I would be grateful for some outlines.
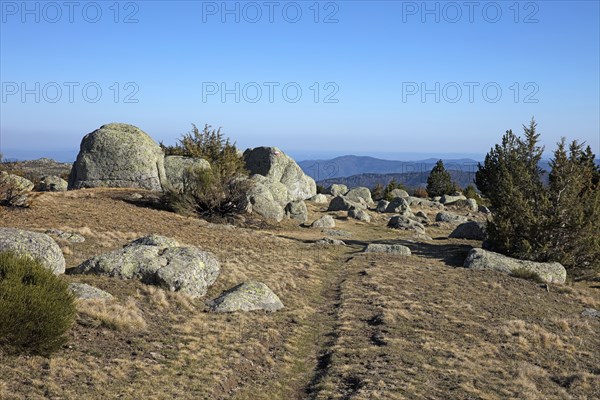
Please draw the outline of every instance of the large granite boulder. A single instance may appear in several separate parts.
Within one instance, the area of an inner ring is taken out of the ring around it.
[[[166,181],[164,165],[164,154],[159,145],[147,134],[135,126],[119,123],[112,123],[103,126],[85,136],[82,141],[77,159],[73,165],[69,179],[68,188],[73,189],[101,187],[139,188],[157,191],[162,191],[162,182]]]
[[[257,174],[266,177],[269,181],[283,184],[287,190],[287,198],[286,204],[291,201],[304,200],[316,195],[316,184],[314,180],[305,174],[297,163],[279,149],[275,147],[256,147],[258,148],[248,149],[243,153],[244,160],[247,168],[251,175]]]
[[[281,221],[284,217],[285,213],[284,209],[289,202],[287,189],[282,183],[278,182],[270,181],[265,177],[261,175],[253,175],[250,179],[252,184],[250,189],[247,194],[248,201],[250,205],[250,211],[256,213],[269,220]]]
[[[261,282],[249,281],[236,286],[224,292],[218,297],[209,303],[209,307],[214,312],[256,311],[261,310],[273,312],[282,309],[284,306],[279,298],[268,286]]]
[[[41,178],[40,182],[36,185],[35,190],[41,192],[63,192],[67,190],[68,186],[68,182],[58,176],[52,175],[48,176],[45,176]]]
[[[387,225],[389,228],[401,230],[411,231],[415,231],[420,234],[425,234],[425,227],[421,223],[414,220],[405,216],[398,215],[393,217],[389,220]]]
[[[449,238],[463,239],[472,240],[484,240],[486,236],[485,230],[486,224],[482,222],[471,221],[459,225],[453,230],[449,236]]]
[[[287,204],[285,208],[285,213],[287,217],[303,223],[308,220],[308,211],[305,202],[300,200],[301,201],[294,201]]]
[[[326,195],[322,194],[317,194],[309,199],[309,201],[311,201],[317,204],[325,204],[329,201]]]
[[[391,200],[388,205],[385,211],[387,213],[396,213],[404,215],[411,215],[411,210],[409,205],[406,199],[401,197],[396,197]]]
[[[474,248],[469,253],[464,263],[464,267],[473,269],[486,270],[493,270],[508,273],[517,273],[523,271],[534,273],[544,281],[550,283],[564,283],[566,280],[566,270],[560,263],[554,262],[543,263],[524,260],[520,260],[512,258],[496,253],[478,248]]]
[[[346,185],[340,184],[333,184],[329,186],[329,187],[325,189],[324,193],[327,194],[331,195],[335,197],[337,196],[344,195],[348,193],[348,189]]]
[[[172,291],[179,291],[193,297],[205,296],[208,287],[212,285],[220,273],[220,265],[216,258],[210,253],[195,247],[182,247],[172,239],[159,236],[149,236],[135,240],[123,248],[91,258],[68,272],[74,274],[91,274],[111,276],[123,279],[137,279],[147,284],[156,285]]]
[[[357,209],[366,209],[367,207],[366,203],[361,198],[357,201],[351,200],[345,196],[340,195],[333,198],[330,203],[328,207],[328,211],[347,211]]]
[[[348,211],[348,217],[351,218],[356,219],[363,222],[369,223],[371,220],[371,218],[367,211],[362,209],[358,210],[357,209],[353,209]]]
[[[180,156],[166,156],[164,159],[165,176],[168,183],[172,189],[180,191],[183,190],[184,178],[186,174],[195,170],[202,170],[211,169],[210,163],[208,161],[201,158],[196,158]],[[163,182],[163,187],[166,186]]]
[[[345,197],[351,201],[361,203],[363,202],[368,205],[373,203],[370,190],[365,187],[357,187],[350,190],[346,193]]]
[[[335,221],[332,216],[328,215],[325,215],[315,221],[311,224],[311,228],[334,228],[335,226]]]
[[[398,189],[393,189],[393,190],[389,192],[390,198],[394,198],[399,197],[404,198],[408,198],[409,196],[408,192],[402,189],[400,189],[396,188]]]
[[[20,207],[29,207],[29,202],[28,195],[34,189],[34,184],[27,179],[14,174],[10,174],[4,171],[0,171],[0,202],[11,206]]]
[[[65,260],[62,251],[55,241],[48,235],[41,233],[33,232],[12,228],[0,228],[0,252],[8,251],[23,256],[39,260],[42,265],[57,275],[65,272]]]

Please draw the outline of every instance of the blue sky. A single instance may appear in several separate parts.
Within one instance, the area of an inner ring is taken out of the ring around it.
[[[172,143],[194,123],[220,126],[242,148],[275,144],[297,158],[357,154],[409,159],[431,156],[482,156],[508,128],[521,132],[521,125],[535,115],[544,144],[551,150],[561,136],[586,141],[600,154],[600,13],[598,1],[483,2],[340,1],[336,2],[226,2],[178,1],[98,2],[26,2],[1,0],[0,5],[0,79],[2,83],[0,134],[0,151],[9,157],[53,156],[73,159],[83,135],[108,122],[126,122],[140,127],[158,141]]]

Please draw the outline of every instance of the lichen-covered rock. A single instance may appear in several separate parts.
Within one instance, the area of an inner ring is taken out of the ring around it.
[[[412,214],[410,207],[406,199],[401,197],[397,197],[392,199],[389,203],[385,211],[387,213],[396,213],[408,216]]]
[[[251,311],[262,310],[272,312],[282,309],[284,306],[279,298],[268,286],[263,283],[254,281],[249,281],[238,285],[224,292],[209,304],[210,309],[214,312],[222,312]]]
[[[386,200],[382,199],[377,203],[376,208],[377,212],[381,213],[385,213],[390,202]]]
[[[81,243],[85,242],[85,237],[77,233],[70,232],[66,232],[61,230],[55,229],[50,229],[45,232],[45,233],[52,236],[65,240],[72,243]]]
[[[401,255],[406,256],[410,256],[411,252],[409,248],[405,246],[401,245],[393,244],[368,244],[364,251],[370,253],[385,253]]]
[[[12,228],[0,228],[0,252],[10,251],[20,255],[39,260],[42,265],[57,275],[65,272],[65,260],[61,249],[51,237],[42,233],[33,232]]]
[[[437,209],[444,209],[444,205],[439,202],[435,201],[431,201],[427,199],[410,196],[406,199],[410,207],[411,206],[416,206],[427,207]]]
[[[566,270],[560,263],[554,262],[543,263],[524,260],[520,260],[512,258],[496,253],[478,248],[474,248],[469,253],[464,263],[464,267],[473,269],[484,270],[493,270],[508,273],[517,272],[523,270],[534,273],[540,277],[544,281],[550,283],[564,283],[566,280]]]
[[[258,214],[267,219],[274,220],[278,222],[282,220],[284,216],[284,208],[285,204],[281,204],[287,196],[287,190],[283,185],[276,183],[269,185],[265,182],[265,178],[259,175],[252,176],[253,185],[247,194],[248,200],[251,207],[251,211]],[[282,199],[282,193],[285,194]],[[283,192],[280,190],[283,187]]]
[[[113,296],[107,292],[90,285],[83,283],[70,283],[68,287],[75,297],[81,300],[109,300],[113,299]]]
[[[389,220],[387,225],[389,228],[403,230],[412,230],[418,233],[425,234],[425,227],[420,223],[414,220],[402,215],[397,215],[399,216],[394,216]]]
[[[344,195],[348,193],[348,189],[346,185],[340,184],[333,184],[326,188],[324,192],[325,194],[329,194],[335,197],[337,196]]]
[[[363,210],[358,210],[354,209],[348,211],[348,217],[356,219],[360,221],[369,223],[371,220],[371,218],[367,211]]]
[[[308,211],[305,202],[300,200],[301,201],[294,201],[287,204],[285,209],[285,213],[287,217],[298,221],[303,223],[308,220]]]
[[[11,206],[18,207],[29,207],[29,200],[28,196],[34,187],[33,183],[27,179],[19,176],[2,171],[0,171],[0,203],[4,203]]]
[[[279,149],[275,147],[256,147],[258,148],[248,149],[243,154],[247,169],[252,175],[257,174],[262,175],[272,182],[277,182],[283,184],[287,190],[287,194],[284,205],[291,201],[304,200],[316,195],[316,184],[314,180],[305,174],[297,163]]]
[[[333,198],[329,204],[328,211],[347,211],[357,209],[366,209],[367,205],[363,202],[357,201],[353,201],[346,197],[341,195],[340,195]]]
[[[147,284],[157,285],[172,291],[180,291],[193,297],[204,296],[208,287],[212,285],[220,273],[220,267],[216,258],[210,253],[195,247],[181,247],[172,239],[156,236],[148,236],[134,241],[123,248],[91,258],[69,272],[73,274],[91,274],[104,275],[126,279],[137,279]]]
[[[408,192],[402,189],[394,189],[389,193],[392,199],[397,197],[404,198],[408,198],[409,196]]]
[[[178,156],[166,156],[164,159],[164,165],[166,180],[172,189],[181,191],[183,189],[184,179],[184,175],[192,171],[212,169],[208,161],[201,158],[197,158]],[[163,187],[167,185],[163,185]]]
[[[162,182],[166,181],[164,166],[164,155],[161,148],[152,138],[135,126],[119,123],[112,123],[103,126],[85,136],[82,140],[79,153],[76,161],[73,165],[69,179],[68,189],[103,187],[139,188],[157,191],[162,191]]]
[[[35,190],[42,192],[63,192],[67,190],[68,186],[68,182],[58,176],[51,175],[49,176],[45,176],[41,178],[40,182],[36,185]]]
[[[453,231],[449,236],[449,238],[463,239],[472,240],[484,240],[486,236],[485,231],[486,224],[482,222],[471,221],[469,222],[463,223],[456,227]]]
[[[318,204],[323,204],[328,203],[329,200],[328,199],[326,195],[322,194],[317,194],[308,200]]]
[[[311,225],[312,228],[331,228],[335,227],[335,221],[332,216],[328,215],[326,215],[322,217],[313,222]]]
[[[436,214],[435,222],[442,222],[454,224],[460,224],[468,221],[467,217],[454,214],[446,212],[440,212]]]
[[[348,200],[359,203],[372,204],[373,202],[371,195],[371,193],[369,189],[365,187],[356,187],[348,191],[345,196]]]
[[[462,199],[452,203],[451,205],[456,207],[460,207],[472,212],[478,212],[478,207],[477,203],[475,199]]]

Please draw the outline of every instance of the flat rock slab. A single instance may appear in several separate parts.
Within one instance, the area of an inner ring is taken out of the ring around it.
[[[405,246],[401,245],[393,244],[368,244],[364,251],[368,253],[384,253],[401,255],[406,256],[410,256],[411,252],[409,248]]]
[[[284,306],[279,298],[268,286],[260,282],[250,281],[238,285],[224,292],[217,298],[212,301],[209,305],[210,309],[215,312],[255,311],[260,310],[273,312],[282,309]]]
[[[474,248],[469,253],[464,263],[464,267],[473,269],[486,270],[493,270],[508,273],[518,272],[522,270],[537,274],[544,282],[551,283],[565,283],[567,274],[566,270],[560,263],[554,262],[549,262],[545,263],[514,259],[500,254],[478,248]]]
[[[108,300],[113,299],[113,296],[107,292],[90,285],[83,283],[69,283],[69,289],[74,295],[76,297],[81,300]]]

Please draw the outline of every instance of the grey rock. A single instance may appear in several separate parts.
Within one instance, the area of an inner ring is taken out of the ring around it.
[[[496,253],[478,248],[474,248],[469,253],[464,263],[464,267],[473,269],[484,270],[493,270],[508,273],[516,272],[523,270],[537,274],[542,280],[548,283],[565,283],[567,274],[565,269],[560,263],[554,262],[543,263],[516,259],[512,258]]]
[[[440,203],[435,201],[431,201],[427,199],[420,198],[416,197],[410,196],[407,199],[409,206],[416,206],[427,207],[437,209],[444,209],[444,205]]]
[[[593,317],[600,318],[600,311],[597,310],[592,308],[585,308],[581,314],[582,316],[587,317]]]
[[[347,211],[355,209],[366,209],[367,205],[363,202],[357,201],[353,201],[345,196],[340,195],[333,198],[329,204],[328,211]]]
[[[363,210],[358,210],[354,209],[348,211],[348,217],[356,219],[360,221],[369,223],[371,220],[371,218],[367,211]]]
[[[50,175],[52,176],[45,176],[41,178],[40,182],[36,185],[35,190],[42,192],[63,192],[67,190],[68,186],[68,182],[58,176]]]
[[[485,232],[486,224],[481,222],[470,221],[472,222],[466,222],[459,225],[455,228],[449,236],[449,238],[463,239],[472,240],[484,240],[486,236]]]
[[[454,224],[458,224],[463,223],[468,221],[468,218],[463,216],[458,215],[446,212],[440,212],[436,214],[435,222],[442,222]]]
[[[468,199],[464,196],[462,195],[455,196],[447,195],[443,195],[442,197],[441,195],[440,203],[444,204],[445,205],[449,205],[456,202],[460,200],[464,200]]]
[[[324,245],[345,245],[345,241],[344,243],[343,241],[338,239],[328,238],[327,237],[316,241],[315,243],[317,244]]]
[[[179,191],[183,190],[184,180],[187,175],[195,171],[212,169],[208,161],[201,158],[197,158],[178,156],[166,156],[164,159],[164,165],[166,180],[172,189]]]
[[[318,194],[308,199],[311,201],[318,204],[324,204],[329,202],[329,201],[326,195],[322,194]]]
[[[348,192],[345,196],[348,200],[359,203],[372,204],[373,202],[371,195],[371,193],[369,189],[365,187],[357,187],[348,191]]]
[[[428,224],[430,221],[428,217],[423,211],[419,211],[414,215],[413,219],[421,223],[422,224]]]
[[[311,225],[312,228],[334,228],[335,226],[335,221],[333,217],[329,215],[326,215],[322,217],[313,222]]]
[[[491,214],[491,212],[489,208],[483,205],[479,205],[478,210],[480,213],[487,214]]]
[[[314,180],[305,174],[296,162],[276,147],[258,147],[253,149],[247,149],[244,153],[244,158],[247,168],[251,174],[258,174],[266,177],[269,181],[283,184],[287,190],[287,194],[284,205],[291,201],[304,200],[316,195],[316,184]]]
[[[337,237],[351,237],[352,235],[352,233],[347,231],[341,230],[327,229],[323,229],[323,231],[322,232],[327,235]]]
[[[72,243],[81,243],[85,242],[85,237],[77,233],[67,232],[61,230],[55,229],[50,229],[45,232],[45,233],[52,236],[68,241]]]
[[[18,207],[29,207],[29,201],[28,196],[34,187],[34,184],[30,181],[22,177],[2,171],[0,171],[0,202],[6,202],[8,205]]]
[[[410,230],[415,231],[418,233],[425,234],[425,227],[420,223],[416,221],[405,216],[398,215],[400,216],[394,216],[389,220],[387,225],[389,228],[403,230]]]
[[[390,202],[382,199],[383,200],[379,200],[376,207],[377,212],[381,213],[385,213]]]
[[[468,210],[469,211],[474,212],[478,212],[478,207],[477,203],[475,199],[461,199],[450,204],[453,206],[463,208]]]
[[[208,287],[212,285],[220,273],[220,267],[216,258],[210,253],[195,247],[179,247],[174,240],[158,236],[148,236],[134,241],[121,249],[90,258],[69,272],[73,274],[89,274],[104,275],[126,279],[137,279],[145,283],[159,286],[172,291],[179,291],[193,297],[204,296]]]
[[[409,193],[402,189],[393,189],[390,193],[391,198],[394,198],[398,197],[403,198],[407,198],[409,197]]]
[[[9,251],[20,255],[39,260],[42,265],[57,275],[65,272],[65,260],[61,249],[51,237],[42,233],[33,232],[12,228],[0,228],[0,252]]]
[[[85,136],[82,140],[79,153],[71,171],[68,188],[73,189],[101,187],[134,188],[139,188],[157,191],[162,191],[162,183],[166,182],[164,163],[164,155],[159,145],[147,134],[135,126],[119,123],[112,123],[103,126]]]
[[[409,248],[405,246],[401,245],[389,244],[368,244],[364,251],[370,253],[382,253],[395,254],[405,256],[410,256],[411,252]]]
[[[73,294],[77,298],[81,300],[110,300],[114,298],[111,294],[107,292],[90,285],[83,283],[69,283],[69,289]]]
[[[329,194],[335,197],[337,196],[344,195],[348,193],[348,189],[346,185],[340,184],[333,184],[326,188],[324,192],[325,194]]]
[[[274,220],[278,222],[282,220],[285,214],[284,209],[285,204],[282,204],[282,189],[283,185],[279,184],[272,184],[268,185],[263,182],[257,182],[259,175],[253,178],[254,184],[247,194],[249,203],[251,206],[251,210],[267,219]],[[284,198],[287,198],[287,189],[283,188]]]
[[[287,217],[298,221],[303,223],[308,220],[308,211],[305,202],[301,200],[297,201],[294,201],[287,204],[285,209],[285,213]]]
[[[385,211],[387,213],[397,213],[408,216],[412,214],[410,207],[406,199],[401,197],[397,197],[391,200],[388,206]]]
[[[251,311],[262,310],[272,312],[282,309],[284,306],[279,298],[268,286],[261,282],[249,281],[236,286],[224,292],[210,303],[209,307],[214,312],[220,312]]]

